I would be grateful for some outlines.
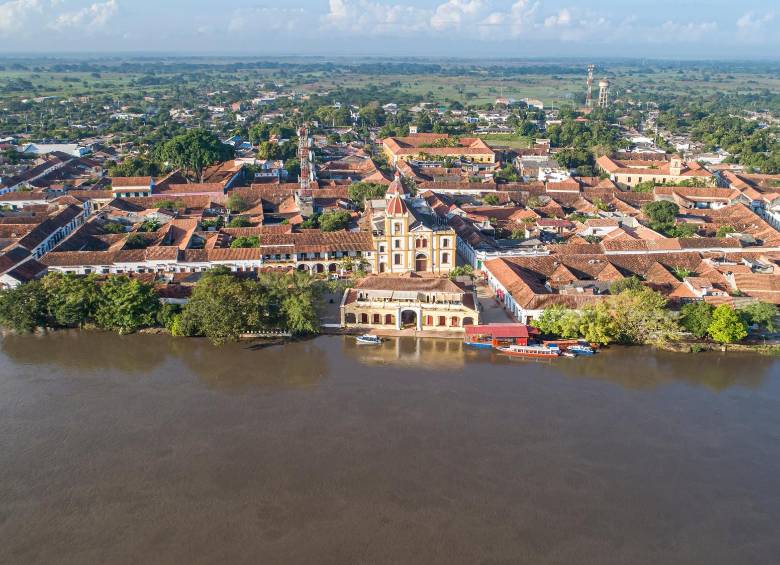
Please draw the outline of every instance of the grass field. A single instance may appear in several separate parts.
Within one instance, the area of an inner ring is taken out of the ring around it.
[[[261,83],[280,82],[301,92],[320,92],[343,88],[359,88],[372,85],[380,89],[396,89],[430,102],[447,104],[456,101],[465,105],[491,103],[498,97],[541,99],[547,107],[584,100],[587,66],[583,64],[582,75],[562,74],[518,74],[503,76],[491,72],[489,67],[479,68],[462,75],[438,74],[389,74],[375,75],[336,66],[333,70],[302,69],[298,72],[295,67],[258,68],[229,71],[215,65],[231,62],[218,60],[207,66],[200,59],[191,62],[203,65],[190,71],[175,72],[163,63],[151,62],[130,72],[108,71],[97,74],[88,72],[49,72],[43,66],[30,70],[13,70],[13,65],[3,65],[0,59],[0,99],[51,96],[150,94],[170,91],[175,88],[253,88]],[[715,91],[741,93],[780,91],[780,74],[771,66],[743,69],[739,65],[719,67],[714,64],[674,68],[667,65],[641,65],[613,64],[596,69],[596,79],[606,75],[610,78],[614,96],[630,91],[636,95],[683,94],[707,94]],[[133,82],[150,75],[162,80],[164,85],[139,86]]]

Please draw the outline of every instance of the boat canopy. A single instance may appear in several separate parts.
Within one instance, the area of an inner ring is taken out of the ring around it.
[[[493,338],[527,338],[533,335],[537,335],[540,333],[538,329],[524,324],[517,324],[508,323],[504,324],[469,325],[465,327],[466,336],[490,336]]]

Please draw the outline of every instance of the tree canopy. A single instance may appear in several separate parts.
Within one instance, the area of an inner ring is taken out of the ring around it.
[[[204,129],[193,129],[172,138],[158,146],[155,150],[155,155],[159,161],[167,162],[176,167],[192,173],[199,182],[203,182],[203,174],[206,168],[216,163],[226,161],[234,157],[234,148],[224,143],[214,134]]]

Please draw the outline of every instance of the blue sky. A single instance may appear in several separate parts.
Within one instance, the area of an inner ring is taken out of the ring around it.
[[[690,58],[780,58],[780,2],[776,0],[401,0],[231,0],[223,3],[212,0],[0,0],[0,53],[39,51],[222,53],[277,55],[281,54],[511,57],[624,56]]]

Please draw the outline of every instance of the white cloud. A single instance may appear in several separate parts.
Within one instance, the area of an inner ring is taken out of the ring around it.
[[[741,16],[736,22],[738,40],[745,43],[760,43],[766,40],[769,35],[774,35],[765,28],[775,19],[775,12],[769,12],[760,17],[753,12],[749,11]]]
[[[7,2],[0,4],[0,36],[7,35],[12,35],[25,30],[34,15],[40,17],[43,10],[43,2],[40,0],[12,0]]]
[[[437,6],[433,14],[430,18],[430,24],[433,29],[440,31],[450,29],[460,30],[465,23],[468,26],[473,26],[486,8],[486,3],[481,0],[450,0]]]
[[[756,31],[761,29],[775,18],[775,12],[769,12],[762,16],[758,16],[751,11],[749,11],[739,18],[736,23],[737,29],[745,31]]]
[[[118,10],[118,0],[106,0],[85,5],[81,1],[82,7],[77,9],[65,10],[74,3],[66,0],[12,0],[4,2],[0,1],[0,36],[5,36],[17,38],[25,38],[36,37],[42,30],[52,30],[59,31],[81,29],[86,32],[105,27]]]
[[[323,27],[363,35],[380,34],[409,35],[423,32],[450,38],[454,32],[462,37],[495,40],[499,41],[533,28],[533,20],[540,2],[525,0],[517,0],[508,8],[501,8],[501,0],[446,0],[431,8],[421,8],[408,4],[385,4],[377,0],[329,0],[329,11],[322,19]]]
[[[572,22],[572,15],[569,9],[565,8],[559,11],[558,13],[547,17],[544,21],[544,27],[551,28],[565,26],[569,26]]]
[[[306,21],[306,12],[302,9],[296,9],[274,8],[261,6],[247,9],[238,9],[234,10],[228,23],[228,31],[233,32],[241,32],[249,30],[254,30],[266,32],[271,31],[294,31],[298,29],[308,29],[308,24],[312,23]]]
[[[341,31],[351,32],[359,35],[390,34],[407,35],[425,29],[425,21],[429,16],[429,11],[409,5],[399,4],[384,4],[367,0],[329,0],[329,12],[322,17],[324,26]]]
[[[709,22],[693,23],[695,22],[684,23],[668,20],[650,34],[648,40],[652,42],[674,42],[683,43],[698,42],[709,37],[718,30],[718,25],[716,21]]]
[[[117,0],[108,0],[104,2],[96,2],[77,10],[60,13],[49,25],[52,29],[61,30],[79,28],[89,31],[105,27],[118,10],[118,4]],[[54,2],[55,6],[63,2]]]

